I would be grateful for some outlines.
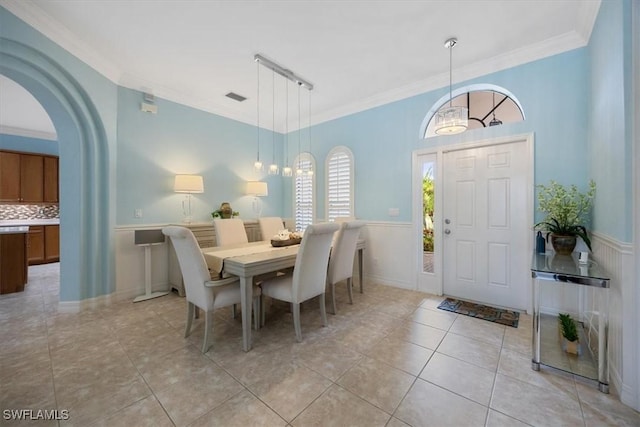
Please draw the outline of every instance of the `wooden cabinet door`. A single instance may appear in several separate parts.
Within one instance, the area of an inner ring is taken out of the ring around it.
[[[55,262],[59,261],[60,254],[59,247],[59,225],[49,225],[45,227],[45,258],[45,262]]]
[[[4,234],[0,236],[0,294],[4,294],[23,291],[27,281],[26,234]]]
[[[43,226],[33,226],[29,227],[28,238],[28,261],[29,265],[36,264],[40,264],[44,262],[45,258],[45,235]]]
[[[57,157],[44,156],[43,160],[44,166],[43,195],[43,202],[58,203],[59,201],[59,192],[58,175],[59,171],[58,162],[59,161]]]
[[[21,154],[20,178],[21,198],[21,202],[33,202],[37,203],[43,201],[43,191],[44,169],[43,156],[39,155]]]
[[[20,167],[21,157],[19,153],[5,152],[0,152],[0,201],[5,202],[19,202],[21,197],[20,192]]]

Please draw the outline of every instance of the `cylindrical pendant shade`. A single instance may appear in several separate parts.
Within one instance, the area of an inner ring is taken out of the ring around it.
[[[203,177],[198,175],[176,175],[174,183],[174,191],[180,193],[204,193]]]
[[[467,129],[468,123],[468,110],[466,107],[455,106],[451,107],[445,107],[440,109],[436,114],[435,133],[439,135],[449,135],[463,132]]]

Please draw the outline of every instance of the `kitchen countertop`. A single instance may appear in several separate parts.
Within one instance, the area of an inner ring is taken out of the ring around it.
[[[31,226],[54,225],[59,225],[60,221],[59,218],[51,218],[49,219],[27,219],[5,220],[0,220],[0,227],[6,226],[10,227],[21,226]]]
[[[0,226],[0,235],[5,234],[23,234],[28,233],[29,227],[27,226]]]

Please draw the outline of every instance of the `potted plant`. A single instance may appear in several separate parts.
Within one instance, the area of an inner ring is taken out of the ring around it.
[[[233,211],[229,203],[227,202],[223,202],[218,210],[213,211],[211,214],[214,219],[217,218],[228,219],[234,217],[239,216],[239,212],[235,211]]]
[[[562,347],[567,353],[579,355],[581,350],[580,348],[579,337],[576,323],[574,319],[568,314],[564,314],[560,313],[559,316],[559,320],[561,332],[564,339],[563,342]]]
[[[556,254],[568,255],[572,253],[576,245],[577,237],[581,237],[591,251],[591,244],[585,224],[588,224],[593,200],[595,195],[596,185],[592,179],[589,183],[589,190],[585,193],[579,192],[576,186],[572,185],[568,188],[552,180],[548,186],[538,185],[538,194],[539,210],[548,215],[545,219],[535,225],[547,232],[547,241],[550,239]]]

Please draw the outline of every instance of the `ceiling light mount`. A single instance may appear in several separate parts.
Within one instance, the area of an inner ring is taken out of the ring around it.
[[[435,121],[435,133],[438,135],[450,135],[460,133],[466,131],[468,124],[468,108],[460,106],[452,106],[452,51],[458,42],[456,38],[450,38],[445,41],[444,46],[448,49],[450,54],[449,75],[449,90],[450,94],[449,105],[444,107],[440,108],[436,114]]]
[[[304,87],[309,90],[312,90],[314,86],[309,82],[296,74],[290,70],[270,60],[259,54],[254,54],[254,61],[255,61],[270,69],[284,77]]]

